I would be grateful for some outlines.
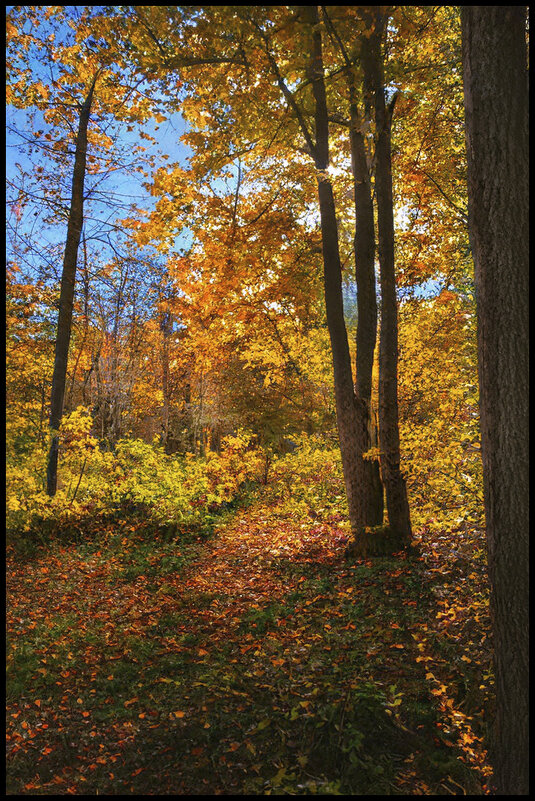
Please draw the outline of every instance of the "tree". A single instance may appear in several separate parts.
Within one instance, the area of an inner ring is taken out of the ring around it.
[[[321,223],[325,300],[334,371],[337,420],[351,524],[355,534],[362,534],[366,526],[383,522],[383,492],[376,461],[362,460],[371,445],[371,379],[377,323],[374,260],[375,243],[369,165],[359,118],[355,52],[350,55],[324,9],[321,27],[319,8],[275,9],[269,13],[246,6],[244,11],[211,8],[208,12],[180,13],[174,28],[156,12],[143,20],[144,37],[149,32],[154,56],[167,70],[196,65],[203,68],[203,92],[198,91],[200,79],[189,78],[183,109],[197,130],[188,134],[188,141],[195,147],[195,163],[220,178],[221,165],[235,160],[237,154],[267,162],[267,153],[279,145],[278,157],[286,160],[292,151],[300,162],[313,161]],[[349,91],[349,143],[353,162],[354,198],[356,208],[355,253],[358,294],[357,356],[355,388],[342,299],[342,263],[330,159],[330,103],[343,97],[331,75],[325,75],[322,34],[325,27],[335,39],[344,62],[341,69],[329,63],[330,73],[344,72]],[[383,342],[383,374],[388,374],[388,399],[384,407],[383,426],[387,443],[384,475],[388,475],[392,526],[406,540],[410,527],[404,484],[399,469],[399,442],[396,405],[395,368],[397,353],[384,355],[396,343],[391,337]],[[384,309],[385,335],[395,330],[396,304],[392,254],[384,255],[385,293]],[[184,62],[182,41],[193,21],[196,46]],[[354,14],[340,25],[347,39]],[[362,47],[374,29],[374,20],[362,36]],[[385,239],[385,213],[382,213],[380,236]],[[259,94],[264,100],[260,108],[255,100]],[[228,30],[233,30],[233,42],[228,41]]]
[[[69,351],[73,318],[78,251],[82,229],[87,220],[83,207],[88,200],[104,202],[109,219],[109,207],[115,205],[102,184],[107,176],[127,166],[118,151],[113,152],[114,138],[113,124],[146,120],[154,109],[149,90],[138,92],[140,78],[126,64],[111,41],[105,18],[88,8],[54,7],[13,7],[8,16],[8,102],[18,109],[28,109],[31,134],[24,132],[19,137],[27,142],[29,152],[39,151],[40,161],[34,170],[44,196],[43,206],[52,212],[45,222],[50,225],[66,223],[67,229],[63,257],[50,410],[50,427],[51,437],[46,480],[48,494],[52,496],[56,493],[60,425],[64,407]],[[97,215],[90,225],[92,230],[85,240],[107,238],[106,246],[114,250],[109,241],[109,231],[115,227]],[[61,179],[69,175],[70,155],[74,155],[68,202],[61,195]],[[144,147],[129,147],[129,155],[135,158]],[[46,175],[43,163],[53,163],[56,171]],[[92,186],[86,187],[86,177],[93,176]],[[19,196],[27,201],[21,189]]]
[[[301,9],[309,43],[307,74],[312,86],[314,101],[314,119],[315,137],[314,141],[289,89],[281,79],[279,83],[289,104],[295,111],[317,170],[317,186],[321,223],[324,274],[325,306],[331,345],[334,379],[338,431],[351,526],[355,538],[361,536],[366,525],[365,476],[363,456],[367,442],[366,411],[362,400],[355,395],[347,333],[344,318],[342,287],[342,272],[339,248],[336,212],[332,185],[328,175],[329,159],[329,119],[325,87],[322,42],[317,6],[306,6]]]
[[[528,652],[528,276],[528,102],[526,32],[526,6],[461,7],[461,9],[468,173],[469,225],[475,272],[478,327],[478,360],[484,493],[493,634],[497,709],[491,746],[497,794],[528,794]]]
[[[375,268],[375,235],[371,162],[367,150],[364,131],[370,123],[370,119],[363,119],[359,109],[359,95],[355,61],[348,51],[326,8],[322,7],[327,30],[342,55],[349,102],[349,143],[351,162],[355,224],[353,244],[358,311],[356,335],[356,373],[355,392],[361,403],[366,419],[367,440],[365,450],[377,445],[377,434],[371,402],[373,365],[377,334],[377,306]],[[366,523],[371,526],[382,525],[384,507],[383,488],[377,459],[366,459],[364,466],[365,485]],[[368,46],[368,37],[362,33],[357,42],[361,55]],[[365,102],[365,109],[371,110],[369,102]]]
[[[99,74],[97,70],[94,76],[87,95],[80,109],[72,184],[72,191],[62,272],[51,396],[50,417],[49,422],[51,433],[51,438],[47,469],[47,491],[50,496],[55,495],[57,486],[57,473],[59,442],[59,430],[63,410],[71,329],[78,251],[83,222],[84,185],[87,157],[87,131],[95,85]]]

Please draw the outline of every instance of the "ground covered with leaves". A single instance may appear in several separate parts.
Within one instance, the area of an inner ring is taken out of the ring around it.
[[[8,683],[7,734],[8,794],[393,794],[485,794],[490,773],[484,748],[492,706],[487,593],[480,532],[468,529],[446,534],[421,530],[410,553],[349,563],[343,556],[348,531],[336,507],[291,509],[265,492],[247,507],[228,512],[211,535],[181,535],[147,528],[142,517],[109,522],[69,545],[60,541],[34,551],[8,547]]]

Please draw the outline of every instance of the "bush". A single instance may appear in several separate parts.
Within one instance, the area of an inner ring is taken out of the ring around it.
[[[291,453],[274,459],[271,471],[271,477],[267,493],[270,501],[278,505],[278,512],[283,514],[286,512],[293,517],[301,515],[306,517],[312,513],[321,513],[327,511],[335,511],[347,515],[347,504],[342,475],[341,458],[339,448],[315,436],[303,435],[299,440],[297,449]]]
[[[37,531],[42,536],[95,521],[103,517],[125,518],[140,517],[157,527],[172,527],[180,530],[200,528],[217,513],[228,507],[246,487],[260,480],[264,462],[263,453],[250,447],[251,437],[243,432],[224,440],[221,455],[209,451],[206,457],[167,455],[157,442],[149,443],[139,439],[123,439],[117,442],[114,452],[102,450],[90,432],[92,422],[87,410],[81,407],[65,417],[62,426],[58,486],[57,494],[52,499],[45,493],[44,482],[47,454],[43,447],[34,450],[24,456],[12,454],[7,466],[7,528],[14,533]]]

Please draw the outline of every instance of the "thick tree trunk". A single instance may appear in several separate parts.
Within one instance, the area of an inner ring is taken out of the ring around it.
[[[528,252],[529,233],[528,212],[528,102],[526,32],[526,6],[462,7],[461,11],[468,170],[469,226],[474,261],[478,326],[478,358],[484,491],[493,635],[497,709],[490,747],[496,794],[528,794],[528,689],[529,685],[528,596]]]
[[[398,536],[401,546],[411,538],[410,515],[405,481],[400,469],[400,452],[397,383],[398,341],[392,182],[391,161],[391,109],[386,109],[381,46],[382,34],[386,20],[377,9],[375,13],[375,29],[369,40],[369,47],[364,52],[363,64],[366,76],[373,88],[376,129],[376,178],[375,182],[378,224],[378,246],[380,270],[381,302],[381,319],[379,357],[379,423],[382,477],[384,482],[390,531]]]
[[[61,283],[54,366],[52,381],[50,414],[49,423],[51,438],[47,469],[47,493],[51,496],[55,495],[57,487],[57,473],[59,442],[59,431],[63,410],[72,319],[76,271],[78,250],[83,222],[83,198],[87,149],[87,131],[94,89],[98,73],[97,73],[90,88],[88,95],[80,110],[79,125],[77,134],[71,198]]]

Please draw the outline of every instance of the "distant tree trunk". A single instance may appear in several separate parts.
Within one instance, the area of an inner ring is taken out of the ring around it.
[[[181,419],[182,431],[182,441],[181,446],[183,451],[194,450],[194,423],[192,410],[191,393],[191,375],[187,375],[185,381],[184,387],[183,410]]]
[[[376,178],[375,183],[378,225],[378,246],[380,270],[381,302],[381,317],[379,359],[379,426],[382,476],[385,488],[386,500],[390,530],[399,538],[400,545],[405,544],[411,537],[410,515],[405,481],[400,469],[399,421],[397,388],[398,336],[395,267],[393,201],[391,161],[391,119],[393,104],[386,108],[381,43],[386,19],[376,6],[374,10],[375,27],[367,48],[363,52],[363,65],[366,77],[373,89],[376,129]]]
[[[165,452],[169,453],[169,417],[170,397],[169,374],[169,343],[172,332],[172,315],[168,310],[162,313],[160,328],[162,334],[162,393],[163,397],[162,416],[162,432],[161,439]]]
[[[469,223],[471,245],[474,259],[478,329],[478,358],[483,471],[497,706],[490,747],[496,793],[527,795],[529,763],[528,728],[529,649],[528,626],[528,370],[528,283],[529,201],[528,96],[525,6],[461,6],[461,12],[468,174]]]
[[[110,339],[110,347],[107,400],[106,435],[114,445],[122,435],[122,409],[124,388],[124,359],[120,359],[119,353],[122,346],[120,334],[121,330],[121,316],[124,304],[125,293],[128,277],[128,267],[121,271],[115,303],[112,333]]]
[[[78,249],[83,222],[83,198],[87,150],[87,131],[97,73],[94,78],[86,99],[80,110],[79,125],[77,133],[70,208],[61,282],[54,365],[52,381],[50,414],[49,423],[51,438],[47,469],[47,493],[51,496],[55,495],[57,487],[57,473],[59,442],[59,429],[63,412],[69,347],[71,332],[74,295]]]
[[[83,260],[83,292],[84,302],[83,321],[82,338],[72,371],[70,386],[68,396],[65,404],[67,408],[72,408],[74,401],[74,395],[77,372],[79,362],[84,350],[89,330],[89,320],[88,316],[89,300],[89,275],[87,267],[87,246],[85,237],[82,238]],[[85,403],[84,386],[82,389],[82,403]]]

